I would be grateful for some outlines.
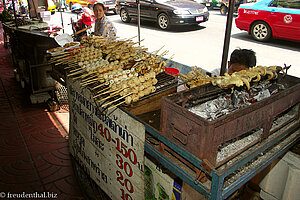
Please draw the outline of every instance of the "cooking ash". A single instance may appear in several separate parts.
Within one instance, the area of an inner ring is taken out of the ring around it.
[[[263,130],[262,129],[258,129],[260,130],[254,131],[250,134],[242,138],[235,138],[235,140],[224,144],[223,146],[219,148],[216,161],[217,163],[229,157],[240,150],[242,150],[244,147],[249,145],[260,138],[261,135]]]
[[[260,83],[257,83],[253,85],[249,91],[243,90],[239,91],[234,89],[234,92],[230,94],[222,95],[214,99],[201,104],[195,106],[188,109],[191,112],[209,121],[211,121],[228,114],[237,110],[245,107],[269,97],[274,94],[278,93],[278,91],[284,89],[284,86],[276,83],[272,84],[269,82],[264,82]]]
[[[218,150],[216,162],[218,163],[224,160],[243,149],[244,148],[249,145],[252,145],[257,142],[261,137],[262,132],[263,134],[263,129],[261,128],[257,128],[239,137],[232,139],[232,140],[225,143],[220,146]],[[296,117],[298,112],[298,106],[291,108],[288,111],[281,114],[277,116],[276,117],[272,123],[272,127],[271,130],[280,127],[288,121]]]

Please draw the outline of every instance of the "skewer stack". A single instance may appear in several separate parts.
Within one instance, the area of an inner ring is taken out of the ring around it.
[[[192,71],[191,71],[186,75],[180,74],[181,78],[184,80],[182,81],[188,81],[187,84],[189,88],[193,88],[199,86],[207,84],[211,82],[213,78],[207,75],[203,75],[203,71],[202,73],[197,67],[192,67]]]
[[[191,88],[199,86],[210,83],[212,83],[212,85],[222,87],[222,88],[227,87],[233,85],[238,87],[245,86],[249,91],[250,89],[250,83],[253,82],[257,82],[262,80],[267,81],[277,78],[280,71],[284,74],[285,74],[284,70],[281,67],[277,66],[268,66],[270,67],[262,66],[258,66],[256,67],[252,67],[248,69],[250,70],[242,70],[231,74],[225,73],[224,76],[220,76],[214,77],[205,76],[200,72],[199,72],[197,68],[192,68],[193,70],[187,75],[181,75],[185,80],[192,79],[186,84]]]
[[[167,64],[171,58],[165,62],[162,57],[168,53],[166,51],[158,55],[160,49],[152,53],[147,53],[146,48],[133,45],[137,44],[130,39],[121,41],[122,40],[107,40],[100,36],[90,36],[82,39],[81,46],[75,49],[67,51],[58,55],[53,56],[50,61],[67,69],[68,74],[67,76],[75,80],[80,80],[83,87],[89,86],[94,92],[94,99],[98,102],[102,104],[101,107],[105,107],[110,106],[109,109],[118,105],[127,104],[138,101],[139,99],[156,91],[155,85],[159,81],[155,78],[157,74],[164,71]]]

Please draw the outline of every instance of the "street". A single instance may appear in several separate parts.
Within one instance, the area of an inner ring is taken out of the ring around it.
[[[197,66],[210,71],[216,68],[220,68],[221,64],[224,41],[226,24],[227,17],[220,14],[219,10],[212,10],[208,21],[197,26],[189,27],[176,27],[168,31],[163,31],[159,29],[155,22],[141,21],[141,39],[144,39],[141,44],[149,49],[149,51],[154,51],[164,46],[164,50],[170,51],[166,57],[167,58],[174,54],[173,60],[189,66]],[[232,29],[229,50],[229,55],[235,48],[242,48],[251,49],[256,52],[257,60],[257,65],[269,66],[274,65],[284,66],[284,64],[293,65],[287,73],[294,76],[300,77],[300,43],[298,42],[275,39],[264,43],[256,41],[246,32],[240,30],[236,27],[233,19]],[[106,14],[113,23],[117,30],[117,36],[121,38],[130,38],[138,35],[137,21],[133,20],[127,24],[122,22],[119,15]],[[76,15],[69,12],[63,12],[65,32],[71,34],[73,33],[69,24],[71,16],[76,18]],[[60,13],[56,11],[56,15],[52,15],[51,23],[56,24],[61,26],[61,20]],[[137,41],[137,36],[134,40]]]

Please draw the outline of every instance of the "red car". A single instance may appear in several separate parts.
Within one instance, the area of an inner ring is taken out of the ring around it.
[[[238,12],[238,16],[235,20],[236,25],[238,29],[244,30],[251,34],[253,38],[259,41],[266,41],[272,37],[298,41],[300,41],[300,0],[263,0],[256,3],[244,4],[240,5]]]

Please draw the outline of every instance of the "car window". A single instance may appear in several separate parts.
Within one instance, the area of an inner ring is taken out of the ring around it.
[[[300,0],[274,0],[270,5],[271,7],[286,8],[291,8],[300,9]]]
[[[174,0],[157,0],[157,2],[162,3],[171,2],[172,1],[176,1]]]

